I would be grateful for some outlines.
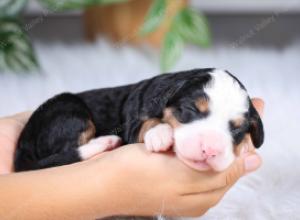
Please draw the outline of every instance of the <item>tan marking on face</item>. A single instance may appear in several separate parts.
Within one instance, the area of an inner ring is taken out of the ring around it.
[[[208,100],[204,97],[200,97],[202,98],[198,98],[195,103],[196,106],[200,112],[208,112],[209,108],[209,104]]]
[[[148,130],[161,123],[161,120],[160,120],[156,118],[151,118],[153,119],[148,119],[144,121],[141,127],[140,131],[138,135],[137,141],[138,143],[142,143],[144,142],[144,138],[145,134]]]
[[[78,143],[80,146],[85,144],[89,142],[95,135],[96,131],[96,129],[92,121],[89,120],[88,123],[87,129],[83,132],[81,134],[79,138]]]
[[[239,117],[233,120],[232,121],[234,127],[237,128],[241,126],[242,126],[243,122],[244,124],[245,119],[243,117]]]
[[[176,118],[173,114],[173,112],[171,108],[166,108],[163,113],[163,117],[162,121],[165,123],[168,123],[170,125],[174,128],[176,128],[180,126],[181,124]]]

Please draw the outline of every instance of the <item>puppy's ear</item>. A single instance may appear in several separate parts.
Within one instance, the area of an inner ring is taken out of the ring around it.
[[[253,143],[255,147],[255,148],[259,148],[263,143],[264,139],[264,133],[263,124],[261,119],[258,113],[251,102],[250,100],[249,114],[250,118],[249,119],[250,124],[249,128],[249,132]]]

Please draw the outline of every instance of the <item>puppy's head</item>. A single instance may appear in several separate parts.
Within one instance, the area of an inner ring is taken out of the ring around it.
[[[227,168],[233,161],[235,157],[236,148],[242,141],[247,133],[249,133],[256,148],[260,147],[263,143],[264,135],[262,122],[257,112],[253,106],[245,88],[236,78],[226,71],[218,70],[213,71],[201,77],[196,77],[185,82],[184,86],[170,99],[164,112],[164,121],[172,125],[174,129],[174,135],[175,143],[174,150],[179,158],[188,165],[198,170],[210,170],[221,171]]]

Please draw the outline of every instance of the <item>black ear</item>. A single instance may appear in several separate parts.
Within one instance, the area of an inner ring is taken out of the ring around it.
[[[249,132],[253,143],[256,148],[258,148],[263,144],[264,138],[264,133],[263,124],[261,119],[258,113],[251,102],[250,100],[249,114],[250,118],[249,119],[250,124],[249,128]]]

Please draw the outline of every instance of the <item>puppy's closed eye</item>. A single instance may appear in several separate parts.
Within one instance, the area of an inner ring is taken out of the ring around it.
[[[230,121],[230,131],[231,131],[235,146],[236,145],[238,145],[243,139],[248,129],[248,124],[244,117],[239,117],[235,119]]]

